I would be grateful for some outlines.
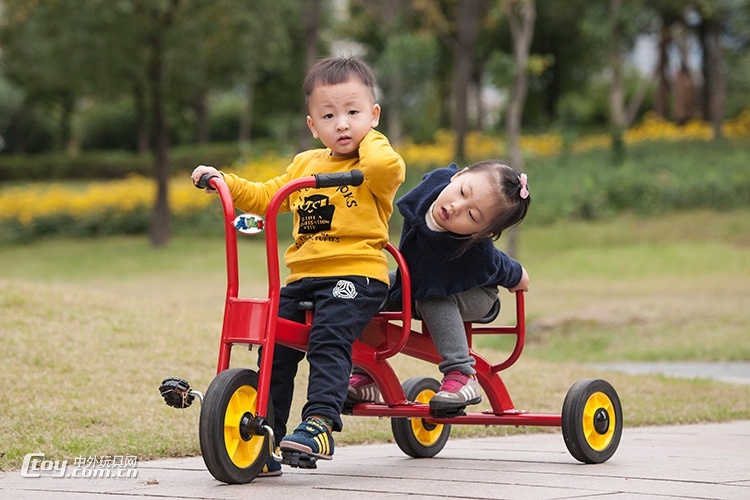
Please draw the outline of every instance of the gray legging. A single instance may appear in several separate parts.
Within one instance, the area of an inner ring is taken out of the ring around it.
[[[439,365],[439,369],[444,375],[455,370],[467,375],[476,373],[473,367],[477,361],[469,354],[468,343],[464,328],[464,321],[473,321],[483,318],[491,309],[497,299],[498,289],[493,287],[482,287],[445,297],[434,297],[426,300],[416,301],[416,308],[429,330],[438,353],[443,360]]]

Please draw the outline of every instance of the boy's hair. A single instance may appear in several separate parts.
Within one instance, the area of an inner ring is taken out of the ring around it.
[[[483,233],[470,236],[461,253],[471,246],[485,238],[487,233],[491,233],[492,240],[497,240],[504,230],[520,224],[526,215],[531,198],[527,190],[524,197],[521,193],[522,188],[528,189],[528,183],[522,187],[521,174],[508,164],[500,160],[487,160],[469,166],[466,172],[483,173],[487,175],[488,182],[493,191],[499,194],[497,198],[498,202],[499,213]]]
[[[334,85],[347,82],[353,79],[357,80],[370,89],[372,96],[374,102],[376,98],[375,93],[375,77],[372,71],[368,65],[355,57],[330,57],[319,61],[310,69],[303,83],[303,89],[305,97],[305,107],[309,108],[309,100],[312,93],[316,86],[321,85]]]

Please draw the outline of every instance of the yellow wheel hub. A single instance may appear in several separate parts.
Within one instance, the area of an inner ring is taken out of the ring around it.
[[[443,424],[426,424],[422,418],[411,418],[411,427],[414,436],[421,445],[426,446],[432,446],[439,440],[443,431]],[[428,404],[435,392],[431,390],[426,390],[419,393],[419,395],[415,398],[415,402],[419,403]]]
[[[595,392],[587,399],[583,412],[582,425],[585,438],[591,448],[597,451],[601,451],[607,448],[612,441],[615,431],[617,425],[614,406],[610,398],[604,392]]]
[[[248,412],[255,412],[256,406],[257,391],[251,386],[243,385],[236,390],[227,404],[224,421],[224,440],[228,456],[237,467],[245,468],[251,465],[258,457],[262,450],[263,442],[263,436],[254,436],[248,441],[243,440],[240,433],[240,422],[244,414]]]

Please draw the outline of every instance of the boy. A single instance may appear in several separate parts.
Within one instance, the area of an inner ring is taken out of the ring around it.
[[[303,422],[287,437],[286,426],[290,411],[297,368],[305,353],[279,345],[275,347],[270,392],[274,407],[276,434],[285,464],[301,467],[315,467],[315,457],[331,461],[334,449],[331,432],[343,430],[340,415],[347,393],[352,345],[384,300],[388,287],[388,261],[382,250],[388,241],[388,222],[393,210],[393,198],[405,175],[405,165],[385,136],[372,129],[379,124],[380,107],[375,101],[375,78],[369,66],[354,58],[328,58],[317,63],[307,75],[303,86],[308,110],[307,123],[314,138],[319,138],[326,148],[298,153],[283,175],[262,183],[249,182],[232,174],[223,174],[211,167],[199,166],[191,173],[194,184],[206,173],[223,175],[236,206],[242,210],[264,214],[271,197],[281,186],[294,179],[314,174],[362,170],[365,179],[362,185],[295,192],[280,208],[294,213],[293,243],[285,252],[285,263],[291,272],[280,292],[279,316],[304,323],[304,312],[297,309],[299,301],[311,301],[316,305],[307,354],[310,367],[307,401],[302,411]],[[264,475],[280,475],[281,466],[270,458]]]

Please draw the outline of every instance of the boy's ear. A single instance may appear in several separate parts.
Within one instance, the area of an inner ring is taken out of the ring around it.
[[[373,106],[372,113],[371,127],[374,128],[378,126],[380,118],[381,110],[381,108],[379,104],[375,103]]]
[[[372,119],[370,122],[370,127],[374,128],[377,127],[380,122],[380,104],[376,103],[372,105]]]
[[[318,139],[319,137],[313,121],[311,117],[308,114],[307,119],[307,123],[308,127],[310,130],[314,139]]]

